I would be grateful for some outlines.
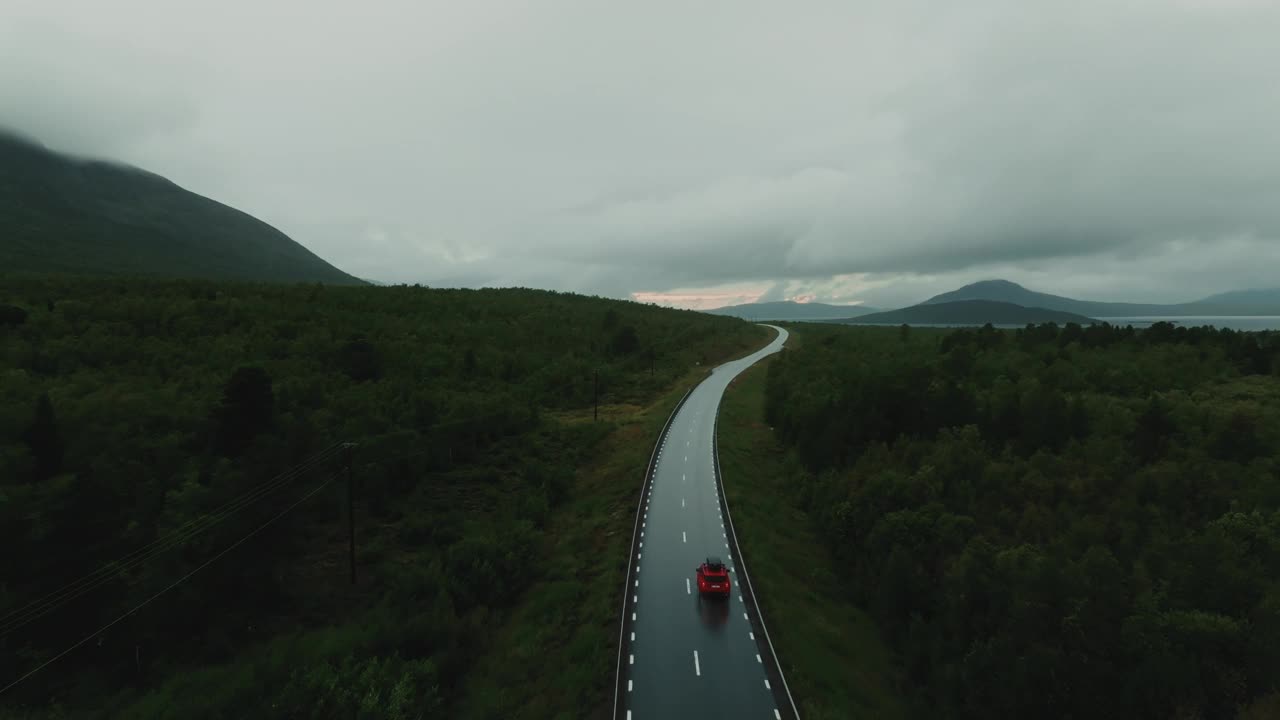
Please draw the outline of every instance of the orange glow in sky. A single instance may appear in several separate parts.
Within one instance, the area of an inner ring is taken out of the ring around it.
[[[764,289],[759,291],[731,292],[701,292],[697,291],[677,292],[632,292],[632,297],[636,302],[648,303],[684,309],[705,310],[727,306],[754,302],[763,295]]]

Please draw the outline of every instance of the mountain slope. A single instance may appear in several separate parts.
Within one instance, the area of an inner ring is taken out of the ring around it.
[[[1267,315],[1280,314],[1280,290],[1253,290],[1225,293],[1194,302],[1170,304],[1150,304],[1086,301],[1032,291],[1018,284],[1003,280],[989,280],[970,284],[953,291],[934,296],[920,304],[927,305],[964,300],[985,300],[1080,314],[1096,318],[1146,316],[1159,317],[1182,316],[1247,315]]]
[[[863,306],[841,306],[818,303],[799,303],[788,301],[734,305],[705,311],[710,314],[736,317],[748,320],[773,320],[777,321],[794,320],[826,320],[852,318],[879,311],[879,309]]]
[[[1215,294],[1190,305],[1220,310],[1220,312],[1206,312],[1200,314],[1229,314],[1233,312],[1239,314],[1280,314],[1280,288],[1250,289]]]
[[[981,325],[988,323],[999,325],[1055,322],[1061,324],[1072,322],[1080,324],[1090,324],[1097,321],[1083,315],[1036,307],[1026,307],[1012,303],[987,300],[958,300],[956,301],[917,305],[901,309],[871,314],[847,320],[848,324],[948,324]]]
[[[364,283],[334,267],[276,229],[243,212],[188,191],[158,175],[124,165],[65,156],[0,129],[0,268],[19,271],[186,276],[259,281],[316,282],[359,285]]]

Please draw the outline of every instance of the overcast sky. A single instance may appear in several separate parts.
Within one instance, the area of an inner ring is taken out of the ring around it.
[[[256,215],[351,274],[384,281],[463,286],[531,286],[696,305],[790,298],[900,306],[977,279],[1004,277],[1040,290],[1097,299],[1141,301],[1186,300],[1232,288],[1280,285],[1280,3],[1245,0],[881,2],[799,0],[793,3],[546,0],[527,2],[260,0],[0,0],[0,122],[42,139],[49,147],[124,160]]]

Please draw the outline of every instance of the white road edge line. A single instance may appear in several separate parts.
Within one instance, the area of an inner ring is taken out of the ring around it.
[[[698,656],[698,652],[695,650],[693,653],[695,665],[695,674],[700,677],[700,665]]]
[[[792,697],[775,650],[773,646],[762,615],[760,622],[764,631],[764,643],[770,653],[774,663],[778,666],[778,670],[783,683],[783,691],[791,707],[795,717],[799,718],[799,712]],[[711,440],[712,447],[711,460],[713,476],[718,483],[723,484],[722,473],[719,461],[717,435],[719,402],[717,402],[716,411],[713,416],[713,428]],[[766,326],[773,328],[778,334],[774,341],[779,345],[778,349],[773,352],[778,352],[785,343],[786,331],[776,326]],[[764,357],[774,353],[759,351],[743,363],[744,368],[753,364]],[[726,520],[732,529],[732,516],[726,502],[722,511],[724,515],[722,523]],[[743,576],[749,584],[749,574],[744,565]],[[781,720],[780,712],[775,707],[775,719]],[[775,343],[770,343],[770,348]]]

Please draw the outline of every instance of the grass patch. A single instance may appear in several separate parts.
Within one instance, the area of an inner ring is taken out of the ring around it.
[[[797,508],[787,491],[784,454],[764,420],[764,391],[769,358],[742,373],[730,386],[721,406],[719,447],[724,483],[740,544],[789,687],[805,720],[906,717],[895,688],[896,669],[873,623],[865,613],[844,598],[836,563],[814,532],[808,516]]]

